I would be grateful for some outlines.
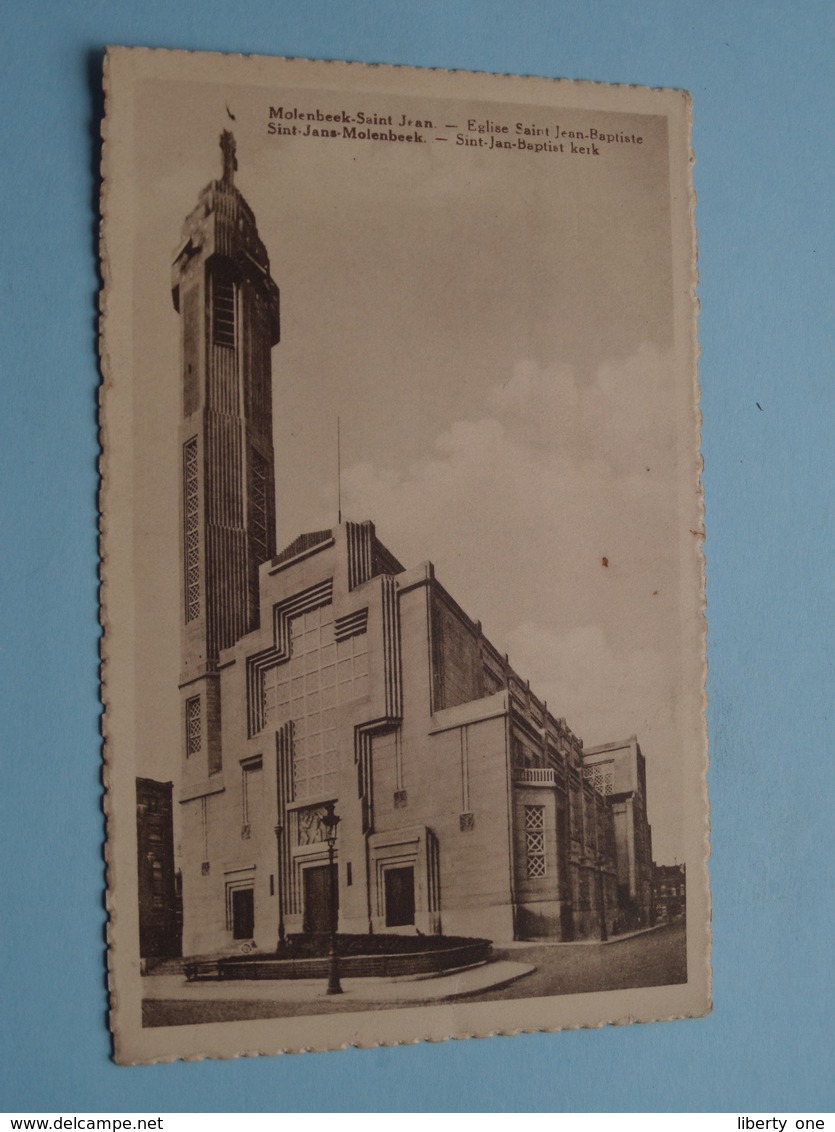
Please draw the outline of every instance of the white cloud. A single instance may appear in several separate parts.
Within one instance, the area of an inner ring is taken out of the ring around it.
[[[650,373],[653,385],[665,367],[654,351],[645,348],[618,371],[610,365],[583,392],[569,370],[544,371],[528,363],[520,363],[507,383],[492,390],[487,399],[492,415],[454,422],[436,438],[433,455],[400,469],[364,462],[350,465],[343,475],[343,510],[350,518],[374,518],[384,541],[407,563],[432,558],[444,583],[472,615],[481,618],[488,632],[505,637],[523,621],[546,623],[561,631],[599,620],[617,645],[627,636],[641,644],[658,637],[657,620],[666,603],[647,600],[672,590],[675,583],[674,495],[672,479],[652,467],[667,438],[652,438],[654,424],[635,413],[628,417],[632,433],[620,439],[618,422],[601,415],[596,404],[602,389],[632,384],[632,396],[643,402],[645,390],[636,385],[635,372]],[[629,611],[645,606],[637,626],[630,628]],[[612,398],[615,404],[630,400],[622,391]],[[556,404],[570,407],[558,416]]]
[[[509,634],[509,645],[516,668],[547,701],[553,713],[566,718],[572,728],[590,745],[627,737],[634,733],[641,735],[670,725],[671,676],[662,651],[649,648],[614,649],[600,624],[579,626],[564,633],[556,633],[546,624],[526,620]]]
[[[352,519],[374,518],[380,536],[407,566],[431,558],[439,578],[472,617],[482,620],[485,631],[537,693],[590,745],[638,733],[647,756],[666,758],[676,743],[675,709],[679,635],[675,600],[677,582],[675,488],[670,455],[675,440],[663,431],[663,412],[645,411],[656,393],[663,408],[666,360],[649,346],[624,363],[606,365],[585,385],[565,366],[545,370],[528,361],[517,364],[509,380],[489,392],[483,415],[454,422],[436,438],[432,455],[399,469],[366,462],[351,464],[343,474],[343,512]]]
[[[557,447],[577,458],[602,458],[617,471],[668,463],[676,440],[669,426],[672,389],[669,356],[646,342],[628,360],[604,363],[593,375],[585,377],[570,367],[558,364],[543,367],[526,358],[517,362],[509,379],[493,388],[487,398],[490,409],[507,417],[513,428],[530,443],[546,447]]]

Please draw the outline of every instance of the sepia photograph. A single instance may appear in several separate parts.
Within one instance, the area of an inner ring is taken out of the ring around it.
[[[111,1013],[116,1059],[124,1063],[357,1046],[702,1016],[710,1010],[703,573],[690,104],[687,92],[482,74],[112,48],[106,60],[102,211],[102,625]]]

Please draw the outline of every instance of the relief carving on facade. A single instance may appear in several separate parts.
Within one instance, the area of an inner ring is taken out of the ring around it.
[[[297,842],[298,846],[304,846],[322,843],[326,840],[326,831],[322,820],[326,812],[326,808],[323,804],[305,808],[297,811]]]

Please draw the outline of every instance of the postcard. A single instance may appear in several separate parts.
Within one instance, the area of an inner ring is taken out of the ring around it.
[[[701,1016],[710,1010],[704,611],[690,98],[686,92],[529,77],[112,47],[106,55],[102,202],[102,625],[111,1015],[116,1060],[123,1064],[399,1043]]]

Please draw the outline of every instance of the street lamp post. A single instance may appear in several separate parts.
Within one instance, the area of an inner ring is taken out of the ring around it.
[[[327,994],[331,995],[343,993],[340,981],[337,948],[337,880],[335,864],[335,848],[337,833],[337,827],[341,819],[334,813],[335,803],[331,801],[326,804],[322,822],[325,830],[328,849],[329,881],[330,940]]]
[[[282,844],[283,826],[279,820],[275,827],[275,831],[277,846],[277,886],[278,914],[278,933],[277,952],[283,952],[286,942],[283,907],[282,858]]]

